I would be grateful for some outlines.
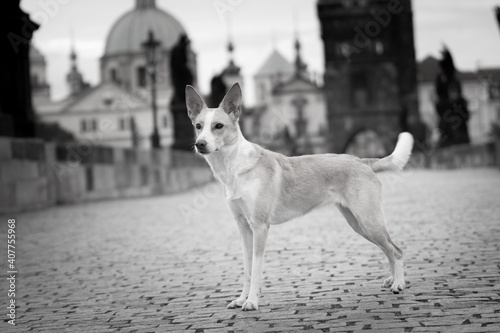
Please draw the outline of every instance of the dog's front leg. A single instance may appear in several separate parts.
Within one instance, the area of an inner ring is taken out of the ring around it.
[[[251,228],[246,220],[240,218],[238,221],[238,225],[241,237],[242,245],[243,256],[244,270],[244,282],[242,291],[239,297],[228,305],[227,308],[231,308],[242,307],[242,306],[246,300],[249,293],[251,280],[252,261],[253,241],[253,233]]]
[[[249,310],[258,310],[258,299],[260,295],[261,285],[261,277],[262,271],[263,261],[269,226],[265,223],[256,225],[252,225],[253,237],[253,252],[251,276],[251,281],[249,293],[248,297],[245,303],[243,304],[242,309],[246,311]]]

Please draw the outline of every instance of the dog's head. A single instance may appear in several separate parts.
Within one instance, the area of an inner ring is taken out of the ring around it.
[[[206,155],[220,150],[235,143],[238,139],[239,130],[238,129],[238,122],[241,112],[242,93],[239,84],[235,83],[229,90],[223,99],[218,108],[208,108],[204,101],[192,86],[186,85],[186,103],[189,117],[196,131],[196,137],[195,150],[200,154]]]

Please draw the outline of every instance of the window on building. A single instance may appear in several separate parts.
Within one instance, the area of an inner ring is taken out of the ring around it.
[[[375,44],[375,53],[378,55],[382,55],[384,52],[384,45],[382,41],[376,41]]]
[[[98,130],[98,123],[96,119],[92,119],[91,122],[91,128],[93,132],[94,130],[94,132]]]
[[[352,45],[348,42],[340,42],[336,44],[335,49],[335,56],[338,58],[342,58],[345,60],[350,61],[351,57],[352,56],[357,54],[360,53],[360,49],[359,49],[355,46]]]
[[[137,85],[140,87],[146,87],[146,68],[143,66],[141,66],[137,68]]]
[[[123,131],[124,130],[125,130],[126,123],[124,118],[122,117],[121,116],[118,120],[118,126],[119,130]]]
[[[362,88],[357,88],[353,90],[354,104],[354,105],[356,108],[360,108],[364,107],[368,105],[368,93],[366,89]]]
[[[370,99],[368,81],[368,76],[366,72],[362,71],[360,72],[356,72],[351,75],[351,86],[352,96],[351,94],[352,105],[356,108],[362,108],[368,105]]]
[[[266,87],[264,83],[260,83],[258,87],[259,91],[259,100],[261,101],[265,101],[266,93]]]
[[[94,179],[94,175],[93,171],[92,166],[87,166],[87,167],[85,170],[86,178],[85,176],[86,182],[86,190],[89,192],[93,191],[95,186]]]
[[[162,116],[162,124],[164,128],[167,128],[168,126],[168,117],[166,114]]]
[[[132,128],[132,121],[133,121],[131,117],[120,117],[118,120],[118,127],[120,131],[128,130]]]
[[[114,68],[110,70],[110,77],[112,82],[118,83],[119,79],[118,81],[117,70]]]
[[[500,99],[500,84],[496,83],[491,83],[489,87],[489,94],[491,99]]]
[[[87,123],[85,119],[81,119],[80,122],[80,132],[87,132],[88,128],[87,130]]]
[[[144,186],[148,185],[149,173],[149,169],[147,166],[143,165],[140,168],[141,181],[141,185]]]

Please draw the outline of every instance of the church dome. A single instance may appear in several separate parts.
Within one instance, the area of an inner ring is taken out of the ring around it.
[[[104,56],[109,56],[123,54],[130,54],[143,52],[141,45],[147,38],[149,29],[153,31],[156,39],[161,41],[162,50],[169,51],[178,41],[180,36],[186,33],[183,27],[173,16],[162,10],[157,8],[154,0],[136,0],[136,8],[122,16],[113,26],[107,38]]]

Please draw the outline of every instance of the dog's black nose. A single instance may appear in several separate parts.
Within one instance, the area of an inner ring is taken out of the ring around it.
[[[202,150],[206,148],[207,142],[204,140],[200,140],[195,143],[196,148],[200,150],[200,149]]]

